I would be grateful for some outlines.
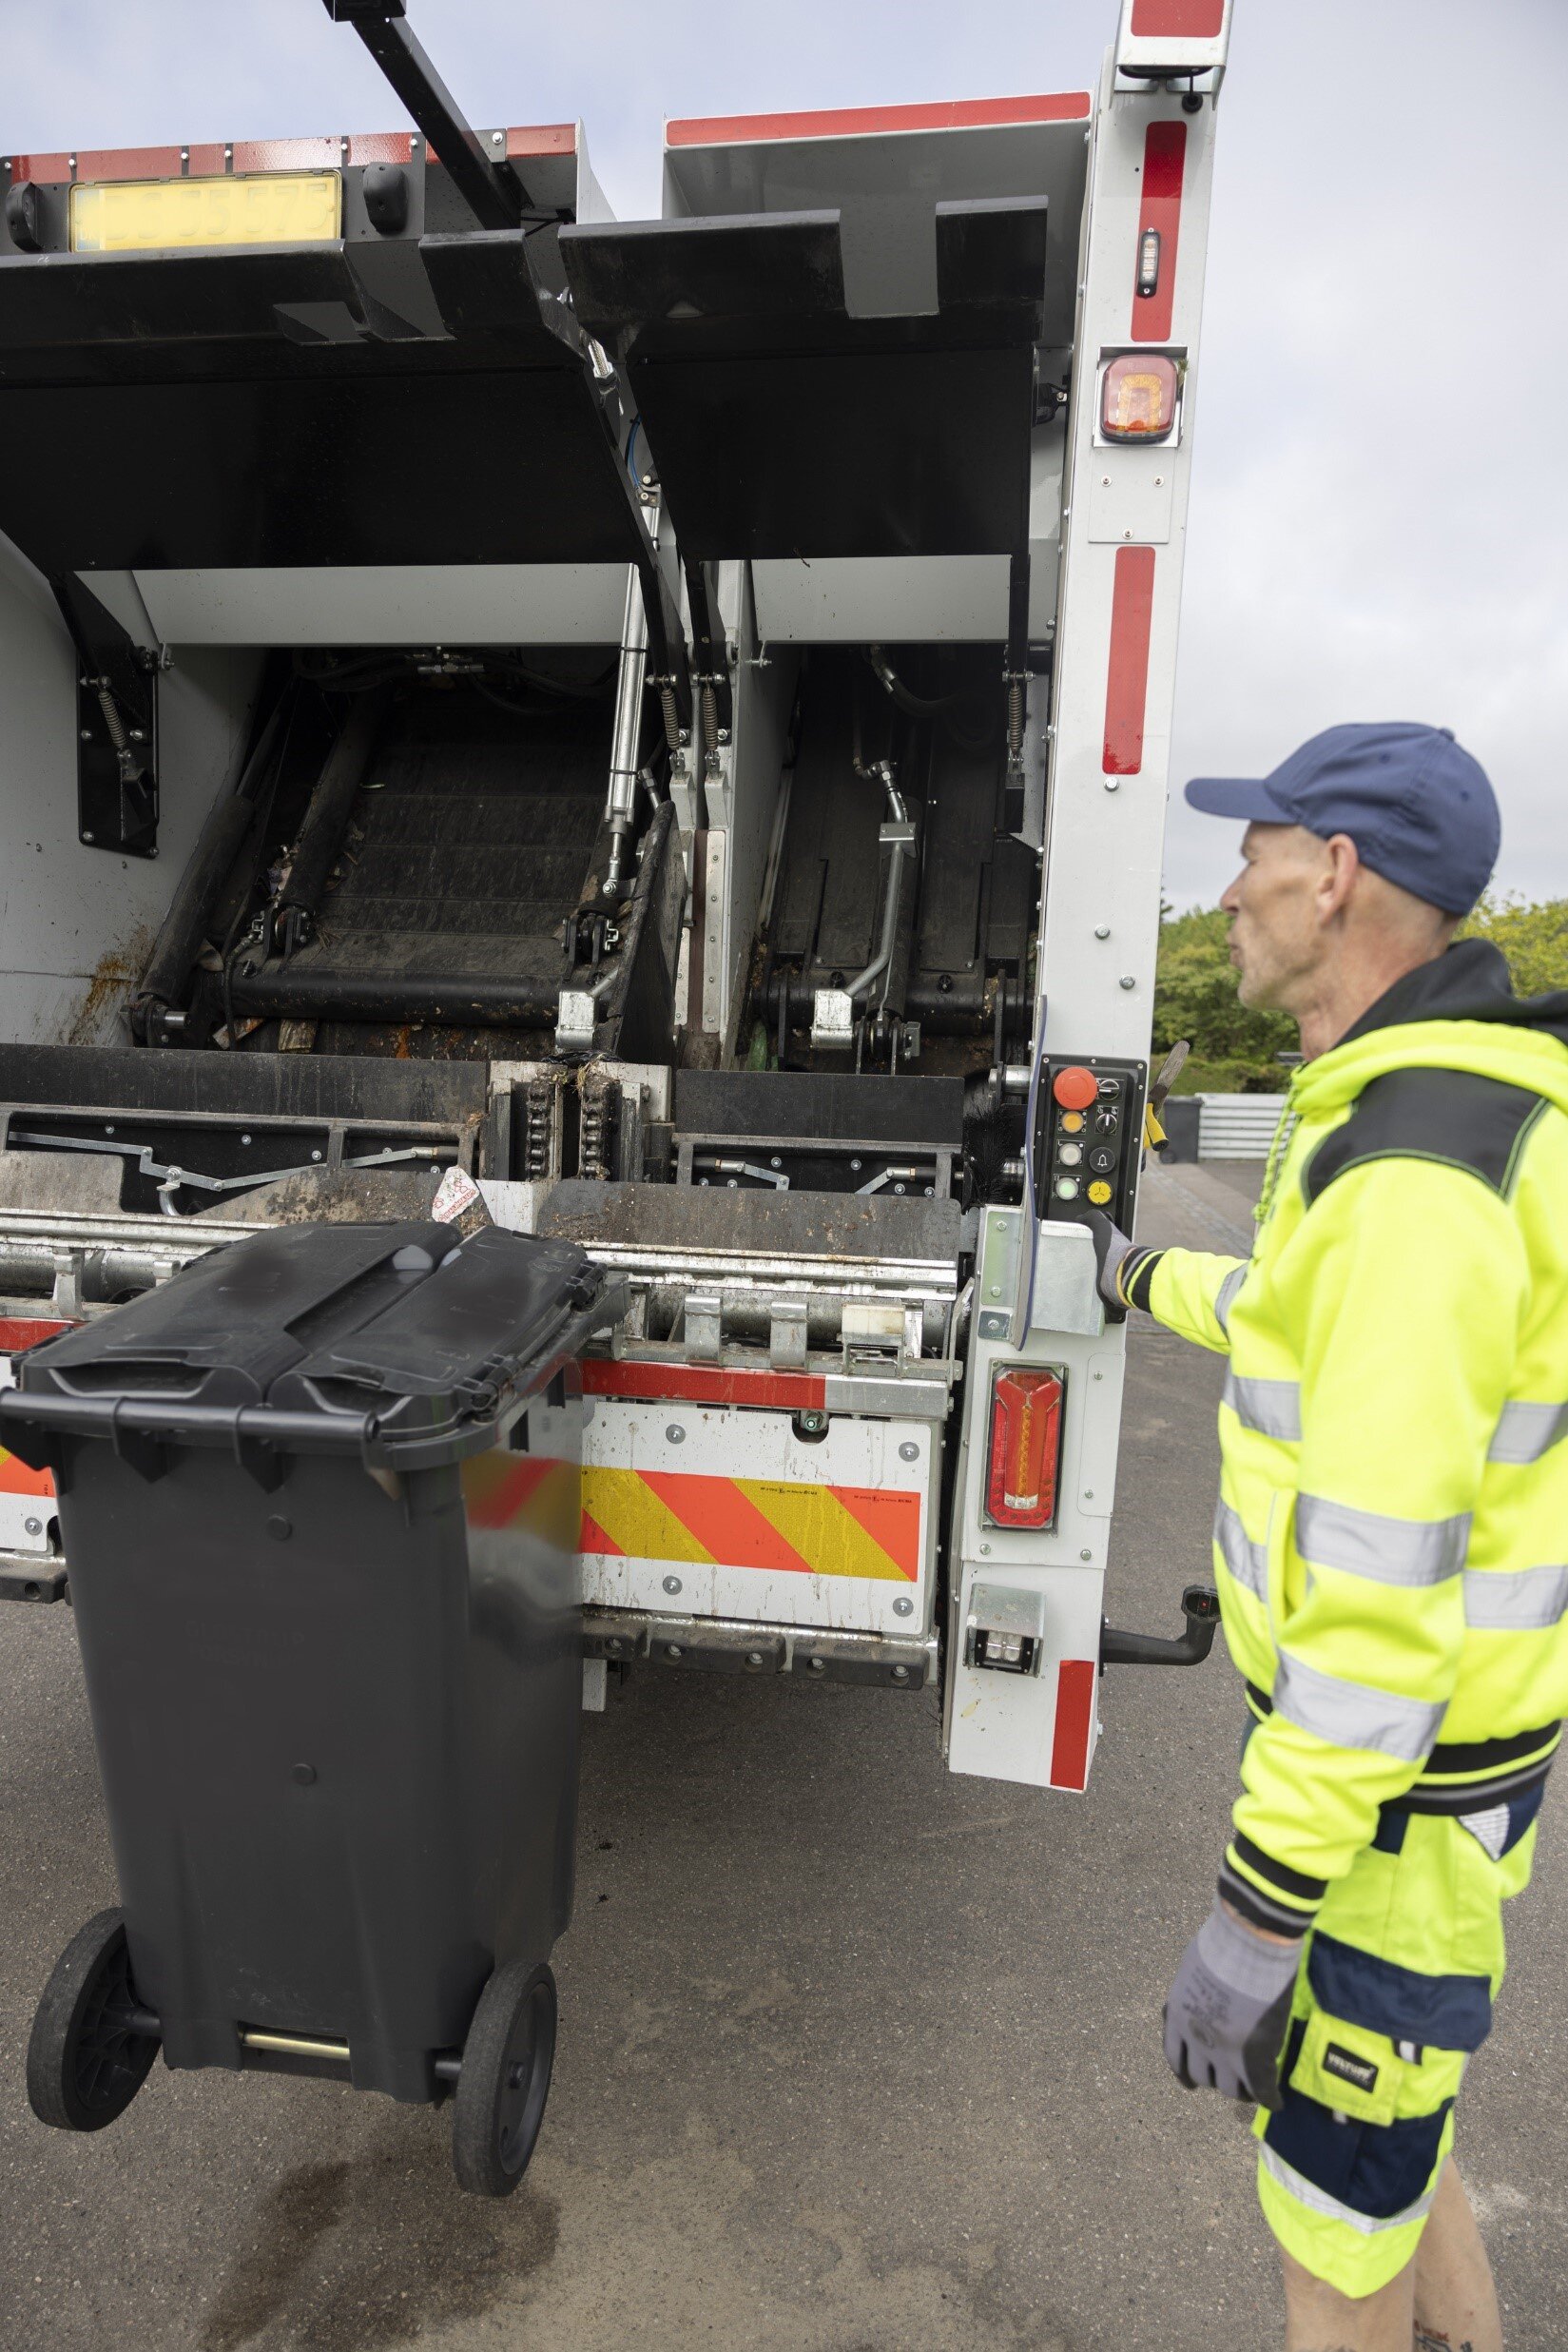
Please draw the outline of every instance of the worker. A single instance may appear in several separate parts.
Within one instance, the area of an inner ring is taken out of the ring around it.
[[[1249,1708],[1238,1798],[1213,1910],[1184,1955],[1165,2006],[1165,2054],[1181,2083],[1256,2104],[1260,2201],[1284,2255],[1287,2352],[1501,2352],[1500,2323],[1488,2261],[1453,2157],[1455,2106],[1468,2059],[1486,2038],[1504,1963],[1501,1905],[1529,1880],[1539,1812],[1568,1695],[1568,994],[1521,1001],[1495,946],[1453,936],[1490,879],[1500,833],[1488,778],[1445,729],[1344,725],[1314,737],[1262,781],[1201,779],[1187,787],[1192,807],[1247,823],[1241,873],[1223,896],[1242,1002],[1295,1018],[1303,1052],[1267,1166],[1249,1258],[1134,1246],[1103,1216],[1094,1224],[1101,1294],[1113,1315],[1134,1307],[1229,1360],[1219,1414],[1222,1469],[1213,1550],[1226,1635]]]

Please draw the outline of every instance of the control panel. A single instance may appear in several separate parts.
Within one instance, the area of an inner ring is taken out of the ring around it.
[[[1051,1060],[1043,1072],[1036,1138],[1036,1185],[1040,1213],[1048,1218],[1081,1221],[1088,1208],[1101,1209],[1124,1230],[1131,1233],[1140,1160],[1147,1064],[1088,1058],[1073,1062]]]

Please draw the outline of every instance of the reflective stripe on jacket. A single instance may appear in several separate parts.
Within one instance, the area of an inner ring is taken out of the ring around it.
[[[1467,942],[1399,984],[1339,1045],[1295,1074],[1249,1261],[1178,1250],[1137,1254],[1123,1273],[1129,1294],[1176,1332],[1229,1357],[1219,1418],[1223,1467],[1213,1546],[1227,1638],[1259,1720],[1247,1746],[1222,1891],[1261,1925],[1300,1928],[1374,1835],[1384,1805],[1425,1811],[1481,1808],[1542,1776],[1568,1711],[1568,998],[1514,1000],[1497,950]],[[1471,1018],[1448,1012],[1469,990]]]

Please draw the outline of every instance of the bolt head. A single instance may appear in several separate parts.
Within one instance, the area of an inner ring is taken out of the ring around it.
[[[1080,1561],[1084,1563],[1090,1563],[1094,1557],[1091,1549],[1085,1548],[1080,1550]]]
[[[906,1463],[912,1463],[919,1458],[919,1445],[913,1441],[904,1441],[899,1448],[900,1458]]]
[[[754,1650],[747,1653],[745,1661],[748,1667],[759,1668],[764,1664],[764,1654],[760,1651]]]
[[[31,1536],[37,1536],[43,1532],[43,1525],[41,1520],[35,1517],[29,1517],[25,1520],[25,1531]]]
[[[1111,935],[1110,926],[1105,924],[1100,924],[1095,927],[1094,935],[1096,939],[1103,942],[1109,939]]]
[[[893,1607],[895,1615],[906,1618],[914,1613],[914,1602],[908,1596],[900,1596],[894,1601]]]
[[[808,1667],[811,1672],[820,1674],[825,1670],[825,1660],[821,1657],[813,1656],[807,1662]]]
[[[1132,991],[1136,985],[1135,977],[1132,975],[1122,975],[1119,981],[1119,985],[1123,991]]]
[[[679,1444],[684,1442],[686,1434],[684,1427],[674,1422],[667,1426],[665,1433],[667,1443]]]
[[[684,1654],[682,1647],[679,1643],[670,1643],[666,1645],[666,1656],[671,1662],[679,1662]]]
[[[892,1671],[892,1680],[897,1683],[907,1683],[909,1677],[909,1668],[901,1663],[894,1667]]]

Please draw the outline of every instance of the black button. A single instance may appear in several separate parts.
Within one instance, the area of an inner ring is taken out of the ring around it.
[[[1115,1169],[1118,1156],[1113,1148],[1102,1146],[1091,1151],[1088,1163],[1091,1171],[1096,1174],[1107,1174]]]

